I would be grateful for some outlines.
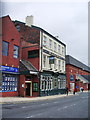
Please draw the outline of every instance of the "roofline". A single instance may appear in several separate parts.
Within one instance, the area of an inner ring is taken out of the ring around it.
[[[67,65],[71,65],[75,67],[79,68],[84,71],[89,72],[90,72],[87,68],[87,71],[86,69],[82,69],[82,68],[77,66],[70,63],[66,64]],[[88,67],[88,66],[87,65],[87,67]]]
[[[47,34],[51,37],[55,39],[56,41],[62,44],[66,47],[66,45],[55,37],[49,33],[45,30],[40,27],[32,25],[30,26],[33,28],[35,28]],[[16,22],[18,22],[25,25],[25,23],[17,20],[13,21]],[[28,25],[28,27],[29,27],[29,26]]]
[[[39,27],[32,25],[31,26],[33,27],[40,30],[41,31],[45,32],[47,34],[51,37],[53,38],[58,42],[62,44],[66,47],[66,45],[55,37],[49,33],[45,30]]]
[[[89,67],[90,69],[90,67],[81,62],[75,58],[70,55],[66,55],[67,58],[68,56],[70,60],[70,57],[76,60],[82,64],[83,65],[87,67],[87,71],[85,68],[84,71],[90,72]],[[66,63],[66,65],[72,65],[78,68],[79,68],[83,69],[81,67],[77,66],[72,63],[68,62],[70,63]]]
[[[10,16],[9,15],[5,15],[5,16],[0,17],[0,20],[2,18],[9,17],[10,19]]]

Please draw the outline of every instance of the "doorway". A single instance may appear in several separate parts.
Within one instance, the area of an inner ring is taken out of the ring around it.
[[[30,83],[26,83],[26,96],[30,96]]]

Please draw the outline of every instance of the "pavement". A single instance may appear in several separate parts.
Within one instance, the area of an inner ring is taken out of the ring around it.
[[[65,97],[71,96],[74,94],[72,93],[67,94],[69,95],[64,94],[54,95],[50,96],[36,97],[0,97],[0,104],[6,104],[13,103],[17,103],[30,102],[35,101],[46,100],[58,98],[62,97],[60,98]],[[81,92],[79,92],[74,95],[77,95]],[[83,92],[88,92],[86,91],[85,91]]]

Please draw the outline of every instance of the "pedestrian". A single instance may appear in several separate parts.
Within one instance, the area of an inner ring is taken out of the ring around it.
[[[81,90],[83,93],[84,88],[82,86]]]
[[[66,87],[66,93],[68,96],[68,87]]]
[[[73,93],[75,95],[76,90],[74,88]]]

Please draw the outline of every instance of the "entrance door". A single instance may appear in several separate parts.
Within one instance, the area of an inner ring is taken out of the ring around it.
[[[30,83],[26,83],[26,96],[30,96]]]

